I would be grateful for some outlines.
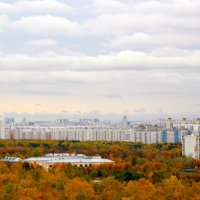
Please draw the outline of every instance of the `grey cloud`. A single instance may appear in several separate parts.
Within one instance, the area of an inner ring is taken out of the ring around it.
[[[142,109],[135,109],[134,112],[137,113],[144,113],[148,111],[144,108],[140,108]]]
[[[116,99],[123,99],[123,96],[122,96],[118,94],[107,94],[106,96],[107,98]]]
[[[192,104],[195,106],[199,107],[200,105],[200,103],[196,103],[198,104]]]

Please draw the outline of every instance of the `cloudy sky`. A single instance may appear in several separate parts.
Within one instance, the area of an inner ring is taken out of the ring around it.
[[[154,118],[173,116],[199,117],[200,107],[200,0],[194,0],[72,0],[1,0],[0,5],[0,111],[3,114],[38,116],[62,116],[80,115],[85,116],[94,115],[108,117],[127,115],[133,119]]]

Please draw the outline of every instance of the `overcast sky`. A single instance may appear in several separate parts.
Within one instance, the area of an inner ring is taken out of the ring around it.
[[[67,117],[72,115],[114,117],[126,114],[132,119],[155,118],[175,116],[184,117],[199,117],[200,107],[200,0],[194,0],[72,0],[17,0],[2,0],[0,6],[0,112],[7,115],[32,116],[53,116],[63,116]]]

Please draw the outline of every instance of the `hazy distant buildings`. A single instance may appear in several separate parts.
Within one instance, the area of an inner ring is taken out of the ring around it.
[[[155,143],[159,142],[159,136],[161,133],[161,131],[143,131],[143,132],[141,131],[127,130],[124,135],[124,141],[131,142],[141,142],[147,144]]]
[[[156,123],[154,120],[152,123],[148,122],[136,122],[138,123],[129,122],[126,116],[124,116],[122,122],[112,123],[109,121],[101,121],[98,119],[85,119],[75,120],[59,119],[54,122],[44,121],[28,121],[25,119],[20,123],[16,123],[13,118],[1,119],[0,122],[0,139],[29,140],[55,140],[78,141],[107,141],[130,142],[139,142],[147,144],[160,143],[182,143],[182,154],[196,159],[200,159],[200,119],[192,120],[188,120],[184,118],[180,120],[174,120],[169,118],[161,123]]]
[[[4,120],[5,124],[7,124],[14,125],[15,121],[15,119],[13,118],[5,118]]]
[[[79,141],[124,141],[124,130],[111,128],[107,127],[87,126],[52,126],[48,127],[38,126],[19,126],[11,128],[11,132],[13,133],[12,139],[39,139],[56,140],[60,140]]]
[[[79,141],[115,141],[140,142],[149,144],[156,143],[178,143],[183,142],[183,137],[192,134],[196,136],[200,136],[200,120],[195,120],[191,121],[184,118],[181,120],[173,120],[169,118],[161,123],[158,121],[138,122],[136,123],[128,121],[127,117],[125,115],[122,121],[120,122],[113,123],[109,121],[101,121],[98,119],[81,119],[77,120],[59,119],[54,122],[48,121],[28,121],[24,119],[21,123],[17,123],[11,118],[0,121],[0,133],[1,139],[30,140],[34,139],[45,140],[56,140]]]

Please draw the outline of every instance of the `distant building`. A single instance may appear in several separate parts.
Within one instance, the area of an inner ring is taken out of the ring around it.
[[[14,118],[5,118],[4,122],[5,120],[5,124],[7,124],[14,125],[15,121]]]
[[[121,121],[117,122],[105,121],[101,121],[98,119],[80,119],[74,120],[62,119],[58,119],[55,121],[28,121],[25,119],[19,123],[15,123],[14,118],[7,118],[0,121],[0,138],[3,139],[26,140],[55,140],[78,141],[114,141],[121,142],[125,141],[130,142],[138,142],[151,144],[154,143],[177,143],[182,142],[183,135],[191,135],[200,136],[200,119],[192,120],[188,120],[184,118],[180,120],[175,120],[169,117],[166,121],[161,120],[157,121],[142,121],[134,122],[128,121],[125,115]]]
[[[82,154],[60,154],[52,154],[50,157],[50,154],[49,154],[44,157],[29,158],[24,160],[24,162],[32,163],[36,163],[46,168],[47,169],[51,168],[54,164],[59,163],[64,163],[73,165],[79,167],[91,167],[91,166],[103,164],[108,163],[114,163],[114,161],[108,159],[102,158],[99,155],[95,156],[86,156]]]
[[[189,124],[189,120],[186,119],[188,118],[182,118],[181,123],[183,125]]]
[[[109,163],[114,163],[114,161],[107,159],[103,158],[99,155],[93,156],[88,156],[81,154],[76,154],[60,153],[57,153],[53,154],[48,154],[43,157],[36,157],[28,158],[23,160],[19,158],[15,157],[6,157],[2,159],[1,160],[1,161],[8,162],[25,162],[35,164],[37,164],[44,167],[46,169],[52,168],[54,164],[59,163],[64,163],[73,165],[81,168],[82,167],[91,167],[91,166]]]
[[[5,134],[5,123],[4,119],[0,119],[0,139],[6,139]]]
[[[190,157],[196,159],[200,159],[200,137],[198,136],[192,135],[188,135],[183,137],[182,146],[182,154],[186,156],[186,157]]]
[[[173,118],[168,118],[165,123],[165,128],[168,129],[172,129],[175,122],[173,122],[175,121],[171,119]]]

